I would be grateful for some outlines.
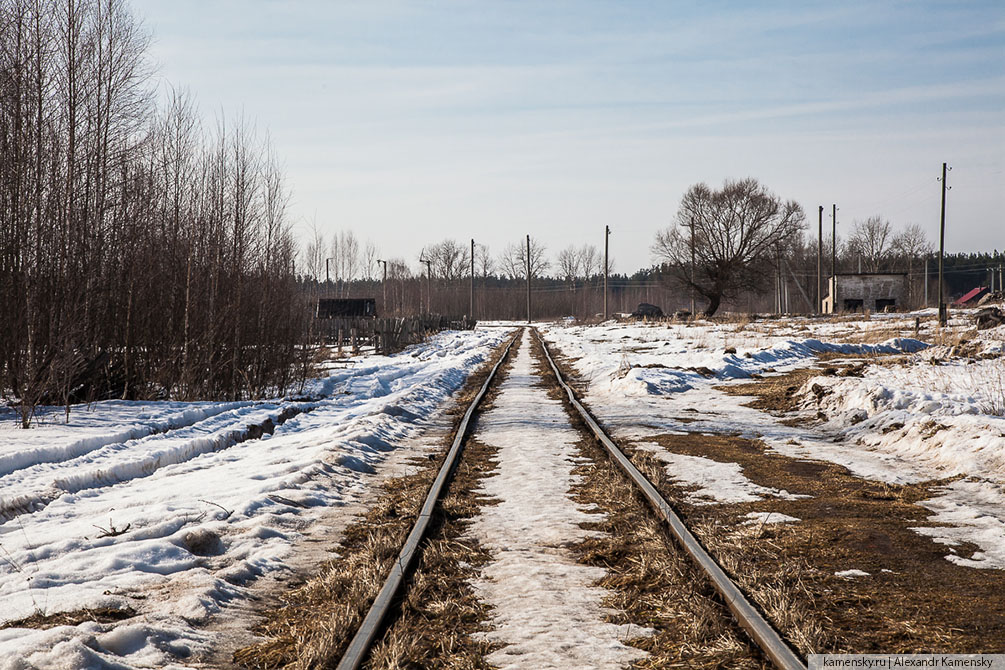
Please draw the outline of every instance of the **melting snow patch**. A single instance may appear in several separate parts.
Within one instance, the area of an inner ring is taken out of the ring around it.
[[[848,579],[860,577],[870,576],[870,573],[857,569],[848,569],[850,570],[839,571],[834,573],[835,576]]]
[[[748,521],[742,522],[746,525],[774,524],[781,523],[789,523],[801,521],[801,519],[783,514],[778,512],[751,512],[745,515]]]
[[[670,477],[679,482],[683,482],[699,488],[689,494],[690,501],[695,504],[732,503],[755,502],[768,496],[789,500],[810,497],[803,495],[792,494],[784,490],[760,486],[751,481],[743,475],[741,466],[737,463],[716,461],[708,458],[674,453],[666,451],[657,445],[652,451],[659,458],[667,463],[666,470]]]
[[[69,426],[47,420],[33,430],[0,430],[0,600],[4,606],[0,621],[8,624],[40,611],[49,614],[101,607],[138,609],[137,616],[119,623],[60,626],[44,631],[0,629],[0,670],[54,667],[69,670],[170,666],[173,659],[195,658],[218,643],[221,634],[195,626],[233,600],[246,596],[245,581],[288,566],[292,547],[314,523],[333,524],[332,508],[359,501],[375,482],[372,474],[399,448],[416,449],[417,435],[467,377],[507,335],[504,330],[441,333],[397,356],[369,356],[350,369],[333,370],[328,378],[310,383],[311,403],[278,399],[252,403],[104,402],[73,410]],[[53,414],[52,408],[41,408],[43,418]]]
[[[976,568],[1005,568],[1005,505],[1002,484],[972,478],[953,482],[943,488],[941,495],[918,504],[936,513],[928,520],[938,526],[912,528],[918,533],[931,537],[934,541],[951,546],[957,546],[966,541],[980,547],[969,559],[952,554],[946,556],[947,560],[960,565]]]

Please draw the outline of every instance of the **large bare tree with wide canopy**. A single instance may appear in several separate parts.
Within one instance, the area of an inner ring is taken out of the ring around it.
[[[800,234],[805,222],[805,215],[800,205],[793,201],[784,202],[753,178],[740,180],[727,180],[719,191],[702,182],[694,185],[684,194],[673,224],[657,234],[651,251],[682,284],[692,289],[708,301],[704,315],[711,316],[719,309],[722,299],[736,294],[743,290],[759,290],[764,288],[775,267],[774,260],[785,247]],[[692,243],[694,250],[694,262],[692,268]]]

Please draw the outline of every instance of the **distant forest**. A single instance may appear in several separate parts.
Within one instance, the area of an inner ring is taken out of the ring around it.
[[[304,250],[297,273],[299,284],[312,304],[320,297],[367,297],[376,299],[378,313],[395,317],[429,312],[463,316],[471,311],[471,247],[450,239],[425,246],[419,257],[428,260],[414,269],[402,258],[387,260],[387,280],[382,282],[384,261],[377,258],[379,251],[369,243],[360,244],[350,231],[334,235],[330,247],[318,232]],[[895,234],[890,223],[874,216],[872,224],[859,223],[847,241],[839,237],[835,256],[837,272],[902,272],[908,275],[908,303],[902,307],[913,309],[924,307],[926,270],[930,307],[937,301],[938,253],[916,226],[907,227],[907,235]],[[531,238],[532,318],[594,318],[603,314],[603,253],[591,245],[571,246],[552,254]],[[785,248],[754,260],[754,265],[769,283],[729,294],[723,301],[725,311],[813,313],[816,301],[817,243],[805,229],[787,241]],[[475,245],[473,316],[478,319],[526,319],[526,246],[514,243],[495,256],[483,245]],[[634,311],[640,302],[655,304],[667,312],[691,308],[691,291],[668,262],[627,273],[611,270],[608,280],[608,307],[610,314]],[[998,287],[1000,266],[1005,264],[1005,254],[995,251],[988,253],[949,253],[944,256],[944,288],[950,301],[974,288],[990,285],[992,270]],[[870,247],[863,240],[865,227],[885,228],[885,242]],[[831,273],[831,242],[829,236],[823,242],[823,287]],[[696,294],[695,309],[701,311],[707,306],[701,296]],[[369,259],[359,249],[369,249]],[[780,307],[779,294],[786,296]]]

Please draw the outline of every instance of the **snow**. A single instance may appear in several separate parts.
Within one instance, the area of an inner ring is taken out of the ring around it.
[[[861,378],[815,377],[807,381],[801,392],[804,408],[823,412],[829,417],[823,428],[873,450],[897,455],[907,460],[926,464],[943,475],[989,473],[1005,476],[1005,417],[989,414],[986,409],[995,402],[995,393],[1005,402],[1005,360],[998,358],[969,363],[957,360],[944,365],[933,365],[920,357],[905,365],[891,368],[871,366]]]
[[[825,319],[791,318],[733,323],[649,324],[608,322],[594,326],[547,326],[546,337],[559,347],[588,386],[584,399],[617,438],[654,450],[674,479],[699,487],[691,495],[694,502],[709,504],[749,501],[772,495],[745,479],[739,466],[671,453],[649,442],[654,435],[694,432],[730,434],[761,440],[770,450],[792,458],[822,460],[840,464],[859,477],[900,485],[963,476],[967,477],[941,488],[936,496],[922,504],[933,513],[932,526],[915,529],[945,543],[973,542],[981,549],[970,558],[951,555],[948,560],[973,567],[1005,568],[1005,358],[1005,337],[1001,330],[973,331],[964,312],[954,312],[949,329],[937,330],[931,310],[905,314],[883,314]],[[743,405],[749,400],[714,388],[804,367],[822,367],[815,354],[826,353],[850,355],[902,354],[896,363],[867,364],[861,377],[814,376],[796,393],[801,405],[799,425],[786,425],[770,414]],[[957,344],[962,339],[972,341],[968,348]]]
[[[971,542],[981,548],[968,559],[952,553],[946,559],[961,565],[978,568],[994,568],[1005,569],[1005,543],[1001,542],[1005,534],[1005,483],[975,477],[953,482],[941,488],[942,492],[936,497],[919,503],[936,514],[927,520],[936,525],[932,527],[919,527],[914,530],[938,542],[952,546],[965,542]]]
[[[847,570],[839,571],[834,573],[835,576],[848,579],[859,577],[871,576],[870,573],[857,569],[849,569]]]
[[[744,525],[755,525],[759,526],[767,524],[792,523],[800,521],[799,518],[794,517],[777,512],[751,512],[745,515],[748,520],[744,522]]]
[[[498,470],[482,483],[481,492],[500,502],[482,508],[468,532],[494,555],[473,587],[480,598],[493,607],[492,630],[485,637],[505,645],[487,657],[488,662],[502,669],[593,668],[621,667],[647,654],[620,641],[651,633],[650,629],[612,624],[603,620],[609,611],[601,605],[607,591],[593,584],[606,573],[602,568],[578,564],[568,546],[593,535],[578,524],[598,520],[597,513],[570,500],[569,491],[579,478],[571,473],[576,464],[576,444],[581,436],[572,428],[560,402],[549,398],[533,370],[529,334],[525,334],[507,379],[503,383],[491,409],[479,421],[479,440],[498,449]]]
[[[45,409],[39,427],[25,431],[5,425],[0,442],[0,592],[6,621],[90,607],[133,608],[139,615],[114,624],[85,624],[41,630],[0,629],[0,668],[169,667],[206,652],[220,641],[200,626],[233,603],[246,599],[251,579],[287,569],[292,549],[310,532],[330,532],[334,512],[363,498],[392,451],[411,446],[473,370],[508,333],[503,329],[442,333],[396,356],[370,356],[332,371],[309,390],[314,400],[234,403],[144,403],[102,402],[72,411],[68,426],[48,418],[62,415],[61,408]],[[207,550],[189,545],[194,531],[214,533],[221,541]],[[259,438],[248,428],[281,421],[287,420]]]
[[[807,496],[792,494],[786,491],[757,485],[743,475],[741,465],[734,463],[717,461],[704,457],[673,453],[665,450],[654,444],[641,443],[637,446],[653,452],[656,457],[667,463],[666,470],[670,477],[676,481],[698,487],[688,494],[689,501],[695,504],[754,502],[769,497],[793,500]]]

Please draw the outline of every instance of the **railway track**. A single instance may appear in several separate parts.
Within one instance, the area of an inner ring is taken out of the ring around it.
[[[523,337],[532,337],[539,343],[551,372],[575,413],[610,458],[638,490],[679,546],[709,580],[739,625],[773,666],[782,670],[805,670],[806,666],[703,547],[660,493],[632,463],[578,399],[573,389],[564,379],[546,344],[536,330],[524,329]],[[463,455],[464,445],[470,437],[472,423],[480,404],[496,381],[497,374],[521,337],[519,333],[508,345],[466,410],[453,438],[451,446],[431,486],[413,525],[381,589],[338,663],[339,670],[354,670],[363,666],[394,610],[423,546],[423,542],[438,503]]]

